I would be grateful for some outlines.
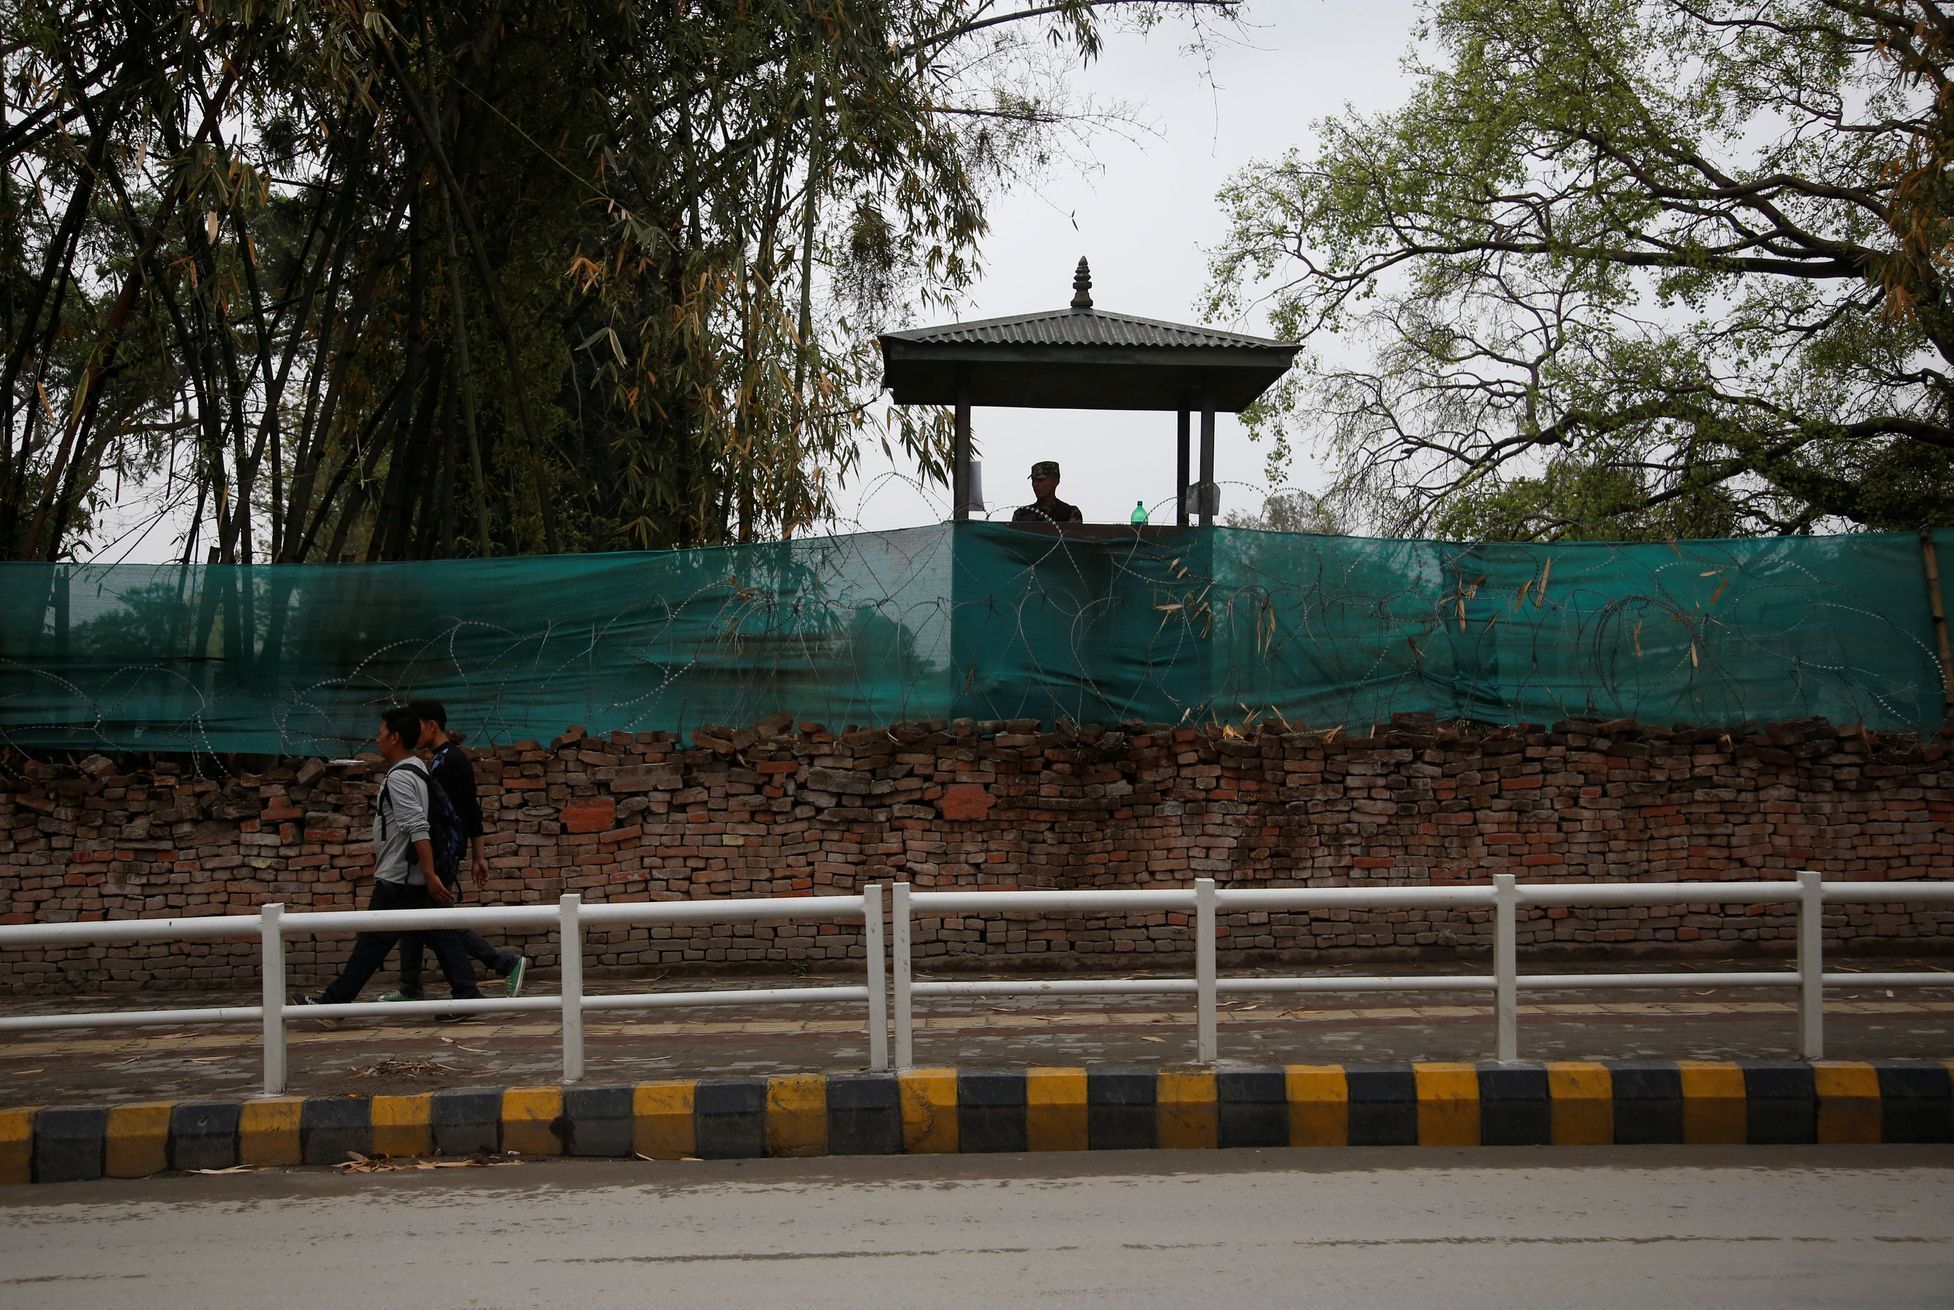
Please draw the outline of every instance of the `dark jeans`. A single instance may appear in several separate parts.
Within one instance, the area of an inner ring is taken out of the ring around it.
[[[514,953],[501,950],[473,931],[457,929],[456,934],[466,955],[488,967],[496,976],[507,977],[514,968],[519,957]],[[425,944],[403,938],[399,950],[399,991],[410,997],[420,997],[424,992],[423,972]]]
[[[458,999],[480,998],[481,994],[457,931],[451,929],[420,932],[370,932],[357,934],[350,958],[341,973],[321,994],[328,1003],[350,1003],[383,964],[397,942],[410,941],[416,959],[423,944],[434,951],[453,996]],[[433,903],[425,888],[375,879],[369,910],[397,910],[433,908]]]
[[[464,953],[485,965],[498,977],[507,977],[514,969],[520,957],[513,953],[500,950],[473,930],[457,930]],[[423,970],[425,952],[421,946],[403,939],[399,952],[399,992],[411,998],[420,998],[424,993]],[[458,869],[453,879],[457,904],[464,897],[465,888]]]

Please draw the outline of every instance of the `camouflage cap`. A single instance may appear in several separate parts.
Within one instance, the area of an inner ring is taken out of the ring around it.
[[[1060,465],[1055,461],[1037,461],[1032,465],[1030,477],[1049,477],[1056,478],[1060,477]]]

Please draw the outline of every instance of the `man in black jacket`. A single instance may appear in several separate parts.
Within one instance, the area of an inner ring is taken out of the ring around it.
[[[408,706],[420,721],[422,746],[431,749],[430,774],[451,802],[469,843],[466,867],[479,883],[488,875],[483,823],[471,762],[447,732],[445,706],[439,701],[423,700]],[[499,949],[474,932],[463,930],[459,937],[467,954],[507,981],[507,996],[518,996],[526,970],[526,957]],[[413,939],[404,939],[400,951],[400,990],[383,998],[389,1001],[418,1000],[423,998],[422,966],[424,953]],[[460,898],[464,869],[457,867],[454,890],[457,902]]]

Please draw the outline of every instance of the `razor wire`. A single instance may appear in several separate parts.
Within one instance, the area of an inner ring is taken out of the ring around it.
[[[1816,717],[1888,731],[1930,731],[1942,721],[1946,689],[1918,536],[1881,534],[1645,543],[1466,543],[1333,537],[1222,528],[1038,528],[974,522],[682,551],[362,565],[0,564],[0,742],[26,754],[92,751],[333,756],[360,748],[386,705],[437,698],[476,743],[547,740],[575,724],[594,734],[746,725],[781,712],[837,730],[949,718],[1117,724],[1270,722],[1362,732],[1404,713],[1502,724],[1586,718],[1710,726]]]

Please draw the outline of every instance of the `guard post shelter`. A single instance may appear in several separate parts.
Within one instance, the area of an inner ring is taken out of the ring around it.
[[[973,407],[1164,411],[1177,413],[1176,526],[1187,527],[1192,513],[1202,526],[1211,526],[1220,501],[1214,477],[1215,414],[1245,410],[1289,368],[1300,345],[1100,310],[1093,305],[1088,261],[1079,259],[1070,306],[1056,310],[881,334],[885,382],[897,403],[953,405],[955,414],[952,497],[956,519],[968,519],[971,506],[971,411]],[[1200,413],[1199,481],[1191,483],[1191,416]]]

